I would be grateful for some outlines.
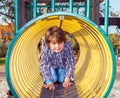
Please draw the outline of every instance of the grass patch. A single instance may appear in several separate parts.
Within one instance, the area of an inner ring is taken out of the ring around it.
[[[5,58],[0,58],[0,65],[4,65],[5,63]]]

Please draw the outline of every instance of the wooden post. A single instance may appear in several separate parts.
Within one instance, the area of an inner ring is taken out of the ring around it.
[[[27,2],[23,0],[19,0],[19,13],[18,11],[19,15],[19,29],[26,23],[30,20],[30,8],[25,7],[28,5],[28,3],[29,5],[31,0],[27,0]]]
[[[91,0],[91,20],[92,20],[97,24],[99,25],[99,0]]]

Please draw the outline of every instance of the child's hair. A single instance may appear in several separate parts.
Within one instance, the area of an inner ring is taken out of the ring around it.
[[[48,46],[49,46],[49,44],[50,42],[55,43],[59,43],[66,42],[65,32],[60,28],[56,26],[53,26],[51,27],[46,31],[45,36],[45,41]]]

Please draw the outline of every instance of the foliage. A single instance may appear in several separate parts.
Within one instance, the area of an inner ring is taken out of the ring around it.
[[[12,39],[14,36],[14,24],[12,23],[7,24],[9,25],[0,25],[0,31],[1,35],[0,33],[0,38],[5,41],[6,40],[12,40]]]
[[[5,63],[5,58],[0,58],[0,65],[4,65]]]
[[[5,23],[13,22],[14,18],[14,3],[13,5],[14,0],[0,0],[0,17],[2,18],[2,22],[7,22]]]
[[[74,36],[69,33],[66,32],[66,36],[65,34],[67,41],[69,41],[70,42],[73,48],[75,56],[76,55],[78,55],[78,53],[80,49],[79,50],[79,45],[77,41]]]
[[[6,55],[6,54],[10,41],[0,40],[0,57],[5,57]]]
[[[13,5],[14,0],[0,0],[0,23],[5,23],[9,24],[14,21],[14,3]],[[7,36],[5,35],[1,37],[3,38],[1,39],[0,40],[0,57],[5,57],[6,55],[6,54],[8,47],[9,43],[10,43],[8,39],[7,41],[5,36]],[[8,34],[9,34],[11,33],[8,33],[8,31],[9,31],[7,26],[7,28],[6,28],[2,28],[3,27],[1,26],[0,28],[4,29],[4,32],[7,32],[7,33],[4,34],[7,34],[9,36]],[[9,27],[11,28],[10,30],[13,30],[10,32],[14,32],[14,28],[13,27]],[[4,63],[4,60],[0,60],[0,63]],[[1,30],[0,34],[2,32]]]
[[[118,47],[118,52],[120,55],[120,35],[114,34],[109,34],[109,38],[113,46],[115,52],[117,55],[116,51]]]

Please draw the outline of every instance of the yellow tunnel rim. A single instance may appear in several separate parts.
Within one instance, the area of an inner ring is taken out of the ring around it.
[[[51,16],[69,16],[74,17],[78,19],[82,19],[83,21],[87,22],[93,26],[99,31],[106,41],[108,45],[111,52],[112,58],[112,62],[113,60],[112,65],[112,76],[109,87],[107,89],[103,95],[103,98],[106,98],[109,94],[113,86],[116,74],[116,61],[113,49],[111,44],[107,36],[105,36],[105,34],[103,30],[97,25],[92,21],[89,19],[88,19],[85,17],[71,13],[63,12],[54,12],[52,13],[46,14],[38,17],[25,24],[17,33],[16,31],[16,34],[12,41],[11,42],[7,52],[5,66],[6,64],[5,70],[6,68],[6,77],[9,87],[13,94],[15,98],[18,98],[18,96],[16,92],[15,91],[15,90],[12,85],[10,76],[9,67],[10,57],[12,52],[12,48],[13,49],[16,42],[24,31],[28,28],[30,28],[32,24],[34,24],[36,21],[44,19]]]

